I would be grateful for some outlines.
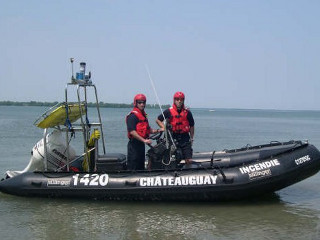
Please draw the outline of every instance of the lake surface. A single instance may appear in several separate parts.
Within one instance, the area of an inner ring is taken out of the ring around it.
[[[271,197],[238,202],[218,203],[202,203],[116,202],[79,200],[28,198],[12,196],[0,193],[0,239],[166,239],[305,239],[320,239],[320,173],[299,183],[277,192]],[[208,109],[191,109],[196,122],[195,131],[194,151],[209,151],[238,148],[248,145],[266,144],[272,141],[307,140],[320,149],[320,111],[239,110],[217,109],[213,112]],[[0,106],[0,150],[1,154],[0,167],[0,176],[4,176],[5,170],[21,170],[29,163],[31,148],[42,138],[43,131],[32,124],[44,111],[45,107],[28,107]],[[103,121],[107,152],[117,152],[126,153],[127,144],[125,118],[130,109],[116,109],[102,108],[101,112]],[[152,127],[156,127],[155,120],[160,110],[148,109],[149,120]],[[76,140],[81,140],[81,134],[76,132]],[[94,122],[96,117],[94,115],[90,121]]]

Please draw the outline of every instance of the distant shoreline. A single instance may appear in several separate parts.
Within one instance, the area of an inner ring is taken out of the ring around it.
[[[37,106],[52,107],[58,104],[60,102],[45,102],[31,101],[27,102],[9,101],[0,101],[0,106]],[[99,102],[99,107],[104,108],[132,108],[133,106],[132,104],[118,103],[109,103]],[[156,104],[148,104],[147,103],[146,108],[159,108],[159,106]],[[89,102],[88,105],[88,107],[95,107],[97,103],[93,103]],[[169,108],[171,106],[169,105],[163,105],[160,107],[165,108]]]
[[[217,111],[254,111],[261,111],[292,112],[302,111],[307,112],[319,112],[320,110],[312,109],[302,109],[304,110],[298,109],[264,109],[242,108],[220,108],[218,107],[214,108],[200,107],[196,107],[194,108],[188,108],[191,109],[202,109],[207,110],[212,113],[216,112]],[[33,106],[52,107],[62,102],[53,102],[29,101],[28,102],[12,101],[11,101],[0,101],[0,106]],[[104,108],[132,108],[134,104],[118,103],[105,103],[101,101],[99,103],[99,107]],[[151,109],[158,109],[160,105],[156,104],[148,104],[147,103],[146,108]],[[165,105],[161,105],[161,108],[164,109],[171,107],[171,105],[167,104]],[[95,103],[89,102],[87,107],[95,107]]]

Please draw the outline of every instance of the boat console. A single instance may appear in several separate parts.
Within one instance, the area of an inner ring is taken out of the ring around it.
[[[99,172],[115,171],[119,171],[126,170],[126,155],[119,153],[106,153],[108,154],[102,155],[97,157],[96,162],[96,171]]]

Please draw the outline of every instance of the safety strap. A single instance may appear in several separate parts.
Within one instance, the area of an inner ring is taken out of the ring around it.
[[[211,167],[213,167],[213,162],[215,151],[213,151],[212,154],[210,161],[211,159],[210,163],[211,161]]]
[[[65,103],[66,116],[66,120],[64,125],[68,128],[69,132],[71,132],[71,138],[74,137],[75,137],[75,132],[73,128],[72,127],[71,120],[70,122],[69,115],[69,110],[68,105],[69,104]]]
[[[90,127],[89,128],[91,127],[90,124],[88,117],[87,111],[88,109],[87,108],[87,104],[85,104],[85,108],[86,118],[86,125]]]

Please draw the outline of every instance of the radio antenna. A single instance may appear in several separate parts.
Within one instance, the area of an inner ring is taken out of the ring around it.
[[[171,131],[167,131],[167,122],[163,112],[159,98],[153,81],[147,64],[145,65],[148,76],[150,81],[158,104],[162,115],[164,120],[165,133],[166,143],[167,150],[169,147],[168,137],[167,135],[169,132],[170,139],[175,149],[176,149],[176,145],[175,144],[172,136],[170,132]]]
[[[73,66],[74,58],[70,58],[71,67],[72,75],[71,80],[73,84],[75,81],[74,75],[74,71]]]
[[[152,86],[154,93],[156,97],[156,100],[158,104],[162,115],[164,119],[165,119],[165,118],[162,108],[157,92],[152,78],[148,67],[149,66],[145,65],[147,73],[148,73],[148,76]]]

